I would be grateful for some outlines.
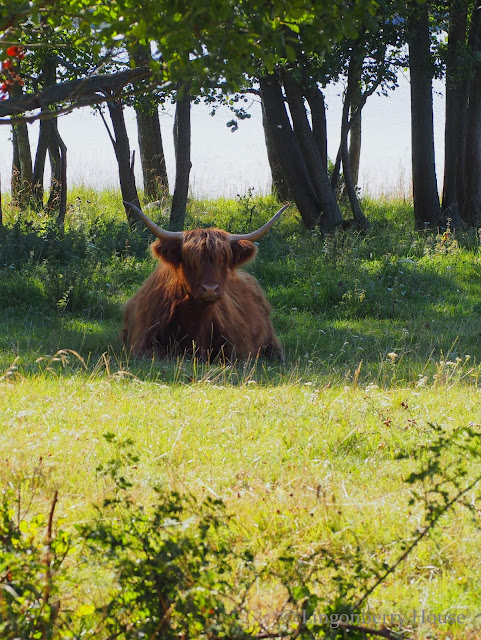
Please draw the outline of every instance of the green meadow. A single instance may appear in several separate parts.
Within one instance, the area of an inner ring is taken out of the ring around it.
[[[477,233],[415,233],[410,201],[363,201],[370,224],[368,231],[342,230],[327,237],[304,229],[293,207],[259,244],[258,257],[247,269],[259,280],[273,308],[273,322],[287,355],[285,363],[256,360],[229,364],[182,359],[167,361],[133,359],[118,338],[123,306],[155,266],[147,246],[152,239],[146,230],[129,230],[117,192],[71,191],[65,233],[59,234],[51,220],[4,205],[4,225],[0,230],[0,480],[6,499],[0,541],[23,567],[20,552],[39,557],[37,600],[46,620],[35,631],[5,626],[4,638],[111,638],[170,637],[159,622],[149,633],[126,626],[114,633],[105,602],[122,590],[112,553],[89,557],[78,541],[85,527],[101,527],[98,521],[122,523],[139,504],[149,514],[158,488],[190,497],[197,505],[220,500],[222,533],[212,543],[214,573],[224,538],[228,541],[230,574],[208,583],[224,616],[242,627],[237,637],[366,638],[362,626],[397,637],[472,640],[481,634],[481,535],[479,517],[481,435],[481,243]],[[187,227],[218,226],[236,233],[262,225],[279,204],[268,198],[190,202]],[[362,611],[369,624],[339,627],[315,623],[321,614],[349,615]],[[50,563],[52,539],[60,529],[71,537],[71,550],[57,566]],[[221,625],[210,631],[191,613],[190,637],[235,637],[231,627]],[[9,606],[23,608],[13,575],[6,594],[0,595],[0,624],[9,620]],[[55,622],[44,589],[48,581],[59,594]],[[291,612],[308,612],[312,620],[299,629]],[[149,210],[148,215],[166,226],[166,212]],[[0,584],[12,568],[0,562]],[[55,573],[62,563],[62,583],[55,587]],[[203,581],[210,565],[204,557]]]

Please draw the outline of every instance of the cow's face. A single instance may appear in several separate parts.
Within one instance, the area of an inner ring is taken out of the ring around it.
[[[202,304],[212,304],[222,299],[226,280],[232,270],[254,258],[257,250],[255,245],[248,240],[232,240],[227,232],[216,229],[197,229],[184,232],[181,238],[157,239],[152,246],[153,252],[158,258],[182,271],[184,284],[190,297]]]

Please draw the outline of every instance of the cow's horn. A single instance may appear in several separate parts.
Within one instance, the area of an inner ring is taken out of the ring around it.
[[[157,225],[149,218],[136,206],[129,202],[124,201],[124,205],[126,205],[130,207],[132,211],[134,211],[138,218],[143,222],[155,236],[161,239],[182,239],[184,233],[180,231],[175,232],[162,229]]]
[[[266,234],[279,218],[286,208],[290,206],[290,203],[287,203],[266,223],[258,229],[250,233],[246,234],[229,234],[229,238],[230,242],[241,240],[248,240],[253,242],[258,240]]]

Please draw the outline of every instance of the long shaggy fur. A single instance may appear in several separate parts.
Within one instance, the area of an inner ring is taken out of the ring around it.
[[[237,267],[253,259],[256,252],[255,244],[246,240],[228,242],[228,233],[217,229],[199,229],[185,232],[182,240],[156,240],[150,248],[159,261],[158,266],[133,297],[127,303],[124,316],[123,341],[137,356],[149,356],[155,353],[161,357],[189,353],[207,359],[219,356],[230,360],[261,356],[283,358],[282,348],[275,334],[270,318],[271,308],[255,278],[245,272],[237,271]],[[220,294],[218,300],[212,302],[201,297],[204,283],[218,283]]]

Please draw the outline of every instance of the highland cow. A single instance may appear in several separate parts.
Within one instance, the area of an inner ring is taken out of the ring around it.
[[[157,355],[161,357],[189,354],[205,360],[216,358],[231,360],[262,357],[283,359],[283,351],[270,320],[270,307],[257,280],[253,276],[237,269],[255,258],[257,248],[254,242],[266,234],[288,205],[284,206],[262,227],[248,234],[233,234],[214,228],[175,232],[163,230],[154,223],[139,209],[126,202],[157,238],[151,245],[152,254],[159,260],[158,266],[126,305],[122,338],[125,345],[137,356]]]

